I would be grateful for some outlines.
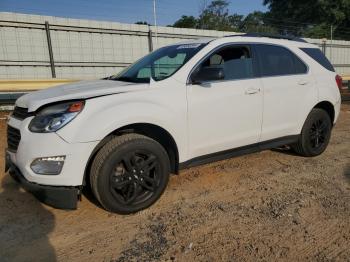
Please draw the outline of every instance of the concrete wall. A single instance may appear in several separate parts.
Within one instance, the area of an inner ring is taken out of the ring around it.
[[[57,78],[76,79],[98,78],[114,74],[149,52],[152,45],[154,49],[165,45],[185,40],[206,37],[219,37],[235,33],[205,30],[185,29],[166,27],[157,27],[157,41],[155,35],[155,28],[143,25],[127,24],[112,22],[72,19],[44,16],[0,12],[0,79],[32,79],[51,78],[52,74],[45,22],[49,23],[55,72]],[[335,65],[338,72],[344,74],[350,74],[350,42],[342,41],[333,41],[332,52],[328,40],[326,51],[328,57],[332,57],[332,61]],[[322,44],[322,40],[314,39],[308,39],[311,43]]]

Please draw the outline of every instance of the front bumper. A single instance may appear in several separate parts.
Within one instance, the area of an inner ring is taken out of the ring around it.
[[[75,187],[55,186],[41,185],[29,181],[24,177],[19,169],[12,162],[10,156],[6,153],[5,165],[6,169],[5,172],[9,171],[9,173],[13,179],[19,183],[25,190],[31,193],[40,201],[46,204],[55,208],[64,209],[76,209],[78,200],[81,192],[79,188]]]
[[[25,119],[21,121],[11,117],[8,123],[8,125],[19,130],[21,136],[17,151],[8,151],[11,161],[20,171],[26,180],[36,184],[52,186],[74,187],[78,187],[82,185],[87,164],[91,154],[99,141],[80,143],[69,143],[63,139],[56,133],[33,133],[29,131],[28,126],[31,120],[31,117]],[[60,175],[44,175],[36,174],[31,168],[31,164],[35,159],[45,157],[54,157],[57,156],[65,156],[65,160]]]

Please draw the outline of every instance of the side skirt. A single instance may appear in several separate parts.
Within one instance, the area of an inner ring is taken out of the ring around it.
[[[180,170],[201,165],[227,159],[234,157],[252,153],[254,153],[278,147],[285,145],[296,143],[298,140],[299,135],[295,135],[291,136],[288,136],[276,139],[266,141],[250,145],[237,148],[214,153],[194,158],[187,161],[179,164],[179,168]]]

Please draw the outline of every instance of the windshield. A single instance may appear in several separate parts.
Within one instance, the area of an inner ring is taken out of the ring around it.
[[[130,82],[139,83],[150,83],[150,76],[153,80],[158,81],[168,78],[181,68],[188,61],[200,50],[206,45],[204,44],[184,44],[182,45],[177,45],[167,46],[159,49],[142,58],[118,74],[106,79],[113,80]]]

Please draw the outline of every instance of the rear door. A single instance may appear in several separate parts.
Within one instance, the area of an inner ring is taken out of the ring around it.
[[[261,137],[260,141],[266,141],[291,135],[298,135],[308,113],[317,100],[317,92],[312,75],[309,71],[308,66],[294,53],[289,49],[282,46],[267,44],[256,44],[254,47],[259,59],[259,63],[260,75],[264,91],[263,100],[263,120]]]

